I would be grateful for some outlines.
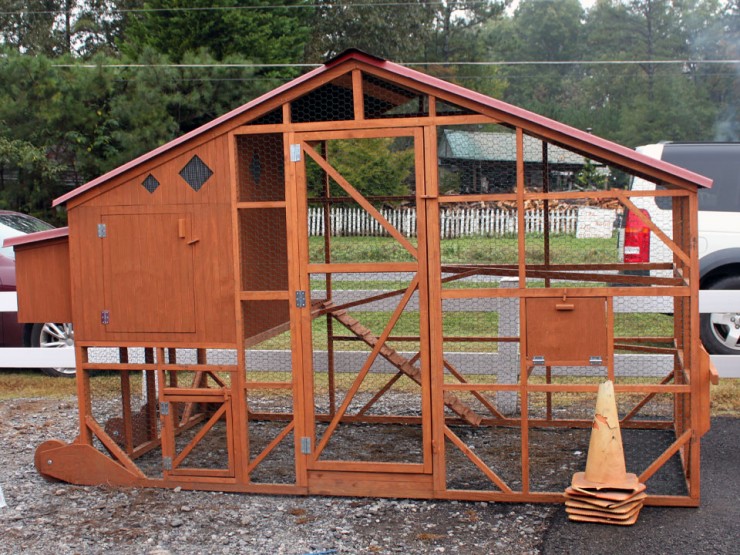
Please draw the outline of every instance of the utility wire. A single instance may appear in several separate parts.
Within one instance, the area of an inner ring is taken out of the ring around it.
[[[675,60],[585,60],[563,61],[499,61],[477,62],[402,62],[403,66],[481,66],[554,65],[558,66],[569,65],[643,65],[647,64],[664,65],[703,65],[740,64],[740,59],[706,60],[679,59]],[[52,67],[63,68],[86,68],[93,69],[101,67],[106,68],[175,68],[188,69],[211,68],[238,68],[242,69],[253,68],[313,68],[322,66],[324,64],[296,63],[235,63],[213,64],[90,64],[83,63],[81,64],[52,64]]]
[[[196,12],[213,11],[248,10],[302,9],[321,8],[345,8],[368,7],[416,7],[425,8],[431,6],[443,6],[447,4],[441,1],[423,2],[360,2],[325,4],[258,5],[246,6],[226,6],[192,7],[148,8],[95,9],[89,11],[110,14],[119,13],[145,13],[168,12],[187,12],[192,11]],[[63,8],[56,10],[32,10],[10,11],[0,11],[0,15],[46,15],[67,13]],[[492,3],[488,1],[477,1],[475,2],[467,2],[464,6],[485,5]],[[75,9],[70,11],[79,11]]]

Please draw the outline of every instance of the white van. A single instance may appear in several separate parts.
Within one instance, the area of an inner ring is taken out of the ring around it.
[[[701,289],[740,290],[740,143],[688,143],[667,142],[638,147],[637,152],[680,166],[713,179],[713,188],[700,190],[698,222]],[[701,314],[701,338],[708,351],[714,354],[740,354],[740,313]],[[672,260],[671,252],[660,239],[647,231],[637,218],[628,214],[624,227],[623,254],[625,262],[651,262]],[[657,225],[671,236],[672,222],[671,200],[667,197],[633,197],[634,204],[647,213]],[[636,177],[630,187],[634,190],[655,190],[655,184]]]

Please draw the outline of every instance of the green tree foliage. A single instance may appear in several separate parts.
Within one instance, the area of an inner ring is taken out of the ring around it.
[[[144,0],[3,0],[0,4],[0,41],[6,48],[10,48],[22,53],[54,57],[73,54],[82,58],[89,58],[99,53],[115,54],[123,29],[123,10],[140,7]]]
[[[0,209],[19,209],[27,213],[39,216],[46,216],[47,210],[45,204],[48,200],[45,183],[57,181],[63,167],[48,158],[43,148],[39,148],[25,141],[9,139],[0,135]]]
[[[740,120],[736,105],[740,92],[738,64],[707,64],[704,60],[737,60],[740,56],[740,5],[737,0],[598,0],[585,12],[578,0],[520,0],[514,12],[505,12],[510,0],[411,0],[402,3],[371,0],[0,0],[0,205],[54,219],[58,215],[47,211],[54,197],[207,122],[296,76],[302,69],[250,64],[319,63],[351,46],[397,62],[426,62],[419,69],[631,146],[662,140],[739,140]],[[363,141],[363,145],[336,148],[332,160],[370,195],[404,194],[411,175],[404,175],[404,151],[390,145]],[[546,62],[550,65],[485,66],[490,60]],[[574,63],[585,60],[608,62],[626,60],[640,64]],[[582,177],[591,182],[599,175],[586,172]],[[369,163],[372,157],[384,159],[380,166]],[[480,62],[484,65],[463,65],[458,62]],[[684,64],[660,62],[686,59]]]
[[[332,141],[328,143],[328,159],[333,167],[356,189],[365,196],[402,196],[413,194],[414,150],[406,147],[403,141],[389,138],[375,138],[371,139]],[[309,170],[308,182],[311,196],[323,196],[325,173],[312,161],[308,166]],[[331,195],[346,197],[347,193],[332,181]]]
[[[311,33],[305,49],[305,60],[314,63],[321,63],[349,48],[357,48],[380,57],[397,61],[406,61],[417,60],[422,56],[428,33],[435,16],[435,8],[421,0],[411,0],[407,3],[391,5],[383,0],[370,0],[362,3],[345,0],[318,0],[309,20]]]
[[[2,4],[2,12],[0,16],[0,31],[3,44],[22,52],[30,54],[57,55],[64,53],[64,41],[59,32],[55,27],[56,14],[61,11],[65,0],[4,0]]]
[[[490,25],[486,38],[490,45],[492,54],[499,60],[560,62],[580,58],[583,10],[578,0],[522,0],[511,18]],[[563,108],[568,106],[582,76],[578,67],[563,65],[541,66],[516,65],[505,68],[504,75],[509,85],[504,99],[510,102],[558,119],[563,119]]]
[[[124,51],[135,58],[143,47],[148,47],[167,56],[172,62],[183,63],[188,53],[207,50],[216,61],[236,56],[254,63],[291,63],[300,59],[307,34],[307,29],[303,21],[306,10],[294,8],[301,0],[288,0],[281,2],[265,0],[152,0],[145,3],[145,7],[155,10],[129,14]],[[284,4],[284,8],[274,7]],[[186,11],[180,8],[193,8]]]
[[[590,128],[597,134],[631,146],[662,140],[711,140],[720,137],[719,126],[723,129],[723,138],[737,137],[738,123],[735,110],[738,88],[738,74],[734,68],[705,64],[662,64],[667,60],[737,59],[737,34],[733,39],[732,28],[739,18],[732,16],[731,3],[718,0],[599,0],[585,13],[577,0],[522,0],[512,17],[488,24],[486,38],[492,55],[498,59],[539,62],[604,61],[603,65],[582,63],[507,67],[502,73],[507,82],[505,100],[583,129]],[[633,64],[613,64],[609,62],[622,60],[640,62]]]

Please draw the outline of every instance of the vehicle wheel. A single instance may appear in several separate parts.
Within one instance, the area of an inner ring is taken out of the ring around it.
[[[701,339],[708,352],[713,354],[740,355],[740,312],[730,312],[728,313],[719,313],[701,314],[700,325]],[[709,288],[713,290],[740,290],[740,276],[730,276],[718,280]]]
[[[32,347],[49,348],[69,348],[74,346],[74,334],[72,324],[68,323],[46,323],[42,324],[34,324],[31,331],[31,335],[30,339]],[[74,377],[76,372],[75,367],[69,368],[41,368],[42,372],[53,377]]]

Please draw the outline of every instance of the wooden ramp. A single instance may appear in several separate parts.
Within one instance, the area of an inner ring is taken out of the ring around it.
[[[334,309],[331,302],[325,302],[323,308],[345,327],[372,348],[376,346],[378,338],[374,333],[349,314],[346,310]],[[402,356],[394,349],[385,344],[380,347],[379,354],[415,382],[421,386],[421,374],[419,369],[411,364],[409,360]],[[469,423],[476,427],[483,419],[465,403],[450,392],[445,392],[443,397],[444,403],[447,407]]]

